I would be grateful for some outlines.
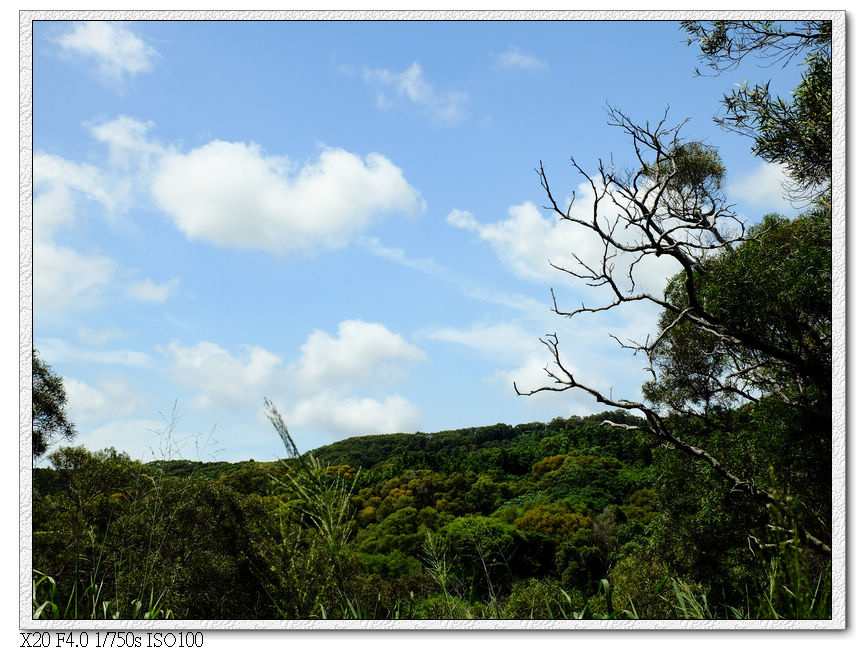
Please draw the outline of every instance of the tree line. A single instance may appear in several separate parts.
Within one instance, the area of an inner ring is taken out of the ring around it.
[[[599,259],[578,259],[560,271],[607,292],[598,304],[564,305],[551,289],[553,311],[569,318],[646,301],[661,308],[660,320],[643,341],[621,341],[650,368],[641,400],[616,399],[587,384],[563,361],[555,332],[541,339],[550,354],[545,386],[515,387],[517,394],[577,390],[593,396],[607,411],[597,416],[439,432],[351,438],[302,455],[272,403],[265,406],[288,456],[280,462],[210,466],[136,463],[120,452],[64,447],[46,456],[51,467],[34,471],[34,615],[60,617],[341,618],[831,618],[832,384],[831,21],[685,21],[682,26],[708,74],[720,74],[755,56],[772,65],[801,64],[802,80],[789,99],[772,95],[769,84],[737,87],[722,98],[718,126],[750,139],[755,157],[783,165],[788,174],[787,194],[803,207],[797,217],[738,215],[724,195],[725,168],[716,148],[684,137],[686,123],[665,116],[652,126],[609,107],[610,124],[632,143],[633,162],[628,168],[601,164],[592,173],[572,158],[573,169],[594,192],[594,210],[580,214],[550,186],[543,162],[537,171],[550,211],[601,243]],[[34,352],[33,459],[44,456],[53,441],[73,439],[61,382]],[[678,270],[659,294],[639,290],[644,259],[668,257]],[[617,216],[603,218],[609,203]]]

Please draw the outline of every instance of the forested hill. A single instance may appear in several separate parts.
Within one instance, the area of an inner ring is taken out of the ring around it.
[[[371,469],[378,466],[398,464],[403,469],[421,468],[442,471],[455,471],[470,469],[477,472],[498,468],[509,474],[519,475],[527,472],[541,457],[577,449],[589,453],[593,452],[630,462],[647,457],[645,449],[630,436],[620,436],[600,424],[605,420],[637,425],[641,420],[623,411],[615,411],[584,417],[557,418],[547,423],[536,422],[516,425],[499,424],[429,433],[371,435],[350,437],[316,449],[311,453],[326,465],[348,465],[354,468]]]
[[[51,465],[34,471],[32,514],[32,618],[183,618],[192,620],[333,619],[836,619],[824,629],[844,627],[843,581],[832,583],[839,553],[832,460],[835,447],[832,275],[832,48],[845,23],[816,19],[797,21],[685,21],[682,26],[708,75],[735,70],[746,56],[771,64],[801,64],[802,80],[790,95],[775,96],[768,83],[738,85],[723,96],[722,128],[750,139],[755,157],[784,169],[786,199],[805,210],[797,216],[736,214],[727,199],[726,170],[718,149],[687,137],[686,120],[675,122],[667,112],[655,123],[608,105],[609,122],[634,147],[632,160],[601,165],[590,174],[572,157],[576,183],[589,182],[588,203],[559,205],[542,163],[537,173],[552,216],[595,243],[596,256],[563,271],[609,293],[609,302],[559,307],[552,287],[553,312],[568,318],[647,302],[663,308],[655,328],[650,322],[644,343],[623,344],[647,364],[652,378],[642,386],[642,402],[615,399],[584,383],[564,364],[555,332],[540,339],[552,356],[546,369],[551,384],[525,393],[573,390],[617,411],[515,426],[500,424],[448,431],[351,437],[300,455],[280,412],[265,398],[266,413],[291,458],[266,462],[133,461],[123,452],[54,445],[75,438],[61,378],[33,356],[33,460]],[[648,279],[637,263],[654,257],[675,261],[662,293],[641,293]],[[610,199],[618,209],[602,220]]]
[[[497,469],[505,474],[520,475],[530,472],[533,464],[544,457],[574,450],[617,459],[626,463],[638,461],[650,462],[649,450],[629,436],[623,436],[600,425],[604,420],[637,425],[641,420],[620,410],[583,417],[557,418],[547,423],[536,422],[514,425],[500,424],[428,433],[398,433],[350,437],[315,449],[310,453],[324,464],[336,466],[345,465],[358,469],[394,472],[406,469],[428,469],[447,472],[471,470],[479,473]],[[201,461],[182,459],[150,461],[147,465],[165,476],[217,479],[238,474],[256,474],[263,482],[268,472],[276,471],[278,463],[271,461]],[[53,471],[37,468],[34,472],[34,486],[39,493],[54,492],[59,486],[54,484]]]
[[[162,595],[147,615],[194,619],[327,618],[650,618],[740,616],[753,610],[754,616],[827,617],[829,567],[811,550],[781,556],[791,591],[781,591],[764,581],[771,561],[749,550],[746,541],[766,515],[743,496],[638,431],[613,428],[605,420],[637,426],[642,420],[619,411],[511,426],[504,424],[439,432],[359,436],[335,442],[299,458],[276,461],[210,462],[165,460],[142,464],[113,449],[90,453],[82,447],[65,447],[51,454],[52,467],[34,471],[34,572],[51,578],[58,594],[78,594],[101,584],[93,574],[76,570],[82,552],[120,596],[110,599],[111,615],[136,616],[124,603],[144,603],[150,589]],[[676,595],[690,594],[700,611],[686,610]],[[36,596],[56,605],[48,587],[40,587]],[[65,597],[75,607],[92,606],[76,597]],[[774,593],[791,594],[780,604]],[[73,617],[68,608],[55,617]]]

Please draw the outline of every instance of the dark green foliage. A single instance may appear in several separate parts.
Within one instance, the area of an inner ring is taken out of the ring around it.
[[[770,162],[785,163],[795,181],[806,188],[821,188],[831,179],[831,113],[831,62],[829,58],[814,54],[808,56],[801,83],[790,102],[771,95],[768,81],[763,85],[745,86],[725,97],[724,102],[727,113],[719,122],[730,130],[753,135],[754,142],[753,149],[754,154]]]
[[[672,569],[653,550],[638,549],[619,563],[609,574],[609,579],[612,586],[611,601],[613,610],[632,608],[642,620],[672,619],[679,618],[673,605],[668,598],[670,580],[672,576]],[[603,609],[598,603],[597,609]]]
[[[252,460],[233,463],[222,461],[209,462],[176,459],[172,460],[157,460],[146,463],[162,475],[186,478],[194,477],[212,479],[221,479],[236,487],[239,491],[247,493],[257,493],[261,490],[267,491],[268,487],[265,485],[274,474],[280,474],[282,470],[280,463],[274,462],[261,462]]]
[[[394,565],[388,561],[386,567],[380,567],[375,559],[362,558],[364,564],[355,564],[351,568],[354,579],[346,586],[345,599],[346,604],[339,609],[331,607],[327,618],[385,619],[425,618],[424,601],[435,593],[435,584],[431,576],[419,570],[404,574],[389,575],[385,572]],[[379,568],[384,568],[384,573],[379,573]]]
[[[674,312],[665,312],[658,326],[668,333],[653,352],[656,380],[644,386],[645,397],[658,406],[664,405],[680,415],[668,421],[687,443],[709,450],[738,476],[750,477],[764,490],[773,485],[790,495],[789,511],[813,534],[827,540],[831,493],[829,454],[831,442],[831,255],[829,211],[820,203],[813,211],[789,221],[771,214],[751,230],[750,239],[737,248],[706,263],[704,271],[696,277],[695,291],[699,301],[735,338],[721,338],[686,321],[675,322]],[[672,280],[668,292],[671,302],[685,301],[681,276]],[[728,520],[708,537],[736,530]],[[742,501],[723,511],[751,512]],[[675,483],[668,477],[665,488]]]
[[[828,22],[686,21],[683,26],[695,38],[710,69],[722,73],[749,55],[803,64],[803,79],[790,101],[772,96],[768,85],[738,88],[724,98],[722,126],[753,138],[756,156],[786,165],[800,191],[819,195],[804,215],[790,220],[771,214],[741,236],[721,231],[739,224],[723,197],[724,168],[716,150],[704,143],[679,140],[679,127],[646,130],[612,108],[611,120],[631,134],[640,161],[632,175],[601,168],[600,194],[618,193],[627,227],[641,230],[650,243],[644,248],[617,247],[614,233],[568,212],[559,215],[602,235],[607,253],[591,281],[617,289],[611,268],[618,252],[673,256],[683,268],[655,303],[663,307],[656,340],[636,349],[646,354],[655,376],[643,389],[648,405],[595,397],[602,404],[641,411],[643,419],[621,410],[517,425],[500,424],[441,432],[351,437],[301,456],[273,403],[265,404],[289,457],[279,463],[160,461],[143,465],[112,449],[61,448],[49,456],[50,468],[34,468],[33,529],[34,617],[69,618],[550,618],[830,618],[832,569],[826,544],[831,538],[831,349],[831,26]],[[74,437],[61,381],[33,352],[34,461],[57,439]],[[556,203],[540,169],[549,200]]]
[[[745,135],[754,141],[752,152],[766,161],[783,163],[801,190],[827,194],[831,177],[832,112],[831,55],[832,24],[828,21],[686,21],[682,24],[701,48],[702,58],[715,74],[733,68],[745,57],[751,55],[786,64],[804,57],[802,80],[790,100],[774,96],[769,89],[770,83],[740,86],[722,98],[726,113],[717,120],[723,128]]]
[[[548,536],[530,531],[520,531],[514,526],[498,520],[474,515],[456,519],[441,530],[447,551],[452,558],[454,574],[470,597],[497,598],[508,591],[513,580],[521,577],[542,576],[551,570],[554,542]]]
[[[218,482],[242,494],[270,495],[273,491],[273,478],[282,474],[280,469],[275,463],[259,463],[250,461],[242,464],[240,468],[235,471],[218,476]]]
[[[422,573],[422,564],[417,558],[407,555],[398,549],[392,549],[387,554],[379,553],[370,554],[361,552],[357,556],[362,563],[364,572],[385,578],[394,578],[405,575]]]
[[[498,508],[504,500],[510,496],[512,489],[510,484],[495,481],[490,475],[486,474],[478,477],[466,494],[465,499],[472,511],[486,515],[490,514]]]
[[[61,488],[51,495],[34,499],[34,569],[53,578],[59,593],[73,600],[79,615],[96,608],[99,615],[129,615],[128,604],[135,600],[147,603],[153,594],[164,607],[180,618],[257,618],[267,614],[269,607],[254,575],[257,553],[250,533],[269,517],[267,507],[260,499],[243,495],[209,480],[162,477],[153,470],[111,449],[93,454],[82,448],[62,448],[50,455],[52,482]]]
[[[607,573],[608,569],[601,551],[597,546],[585,544],[567,544],[560,547],[556,556],[556,567],[561,576],[561,582],[563,587],[589,593]]]
[[[521,427],[499,450],[526,449],[533,461],[520,476],[494,468],[479,475],[469,470],[446,474],[429,469],[409,469],[387,479],[371,468],[366,483],[354,482],[346,545],[334,547],[292,490],[284,468],[272,463],[138,463],[111,449],[95,453],[68,447],[51,454],[52,467],[36,471],[41,490],[34,500],[34,567],[38,572],[37,603],[59,601],[58,617],[140,617],[150,610],[179,619],[312,618],[501,617],[570,618],[608,615],[605,596],[597,596],[599,582],[610,577],[616,617],[633,606],[640,615],[680,616],[669,587],[655,593],[656,584],[669,576],[688,579],[680,584],[708,597],[718,613],[770,606],[753,598],[773,580],[779,585],[797,579],[801,592],[825,597],[827,581],[813,556],[765,566],[740,545],[753,523],[747,501],[718,485],[707,493],[703,475],[682,467],[673,453],[648,457],[643,443],[624,441],[598,425],[603,415]],[[770,602],[777,611],[796,612],[805,600],[776,598]],[[355,470],[344,465],[320,467],[324,475],[351,476]],[[491,450],[483,447],[453,457],[468,461]],[[429,536],[439,539],[438,555],[430,556]],[[54,612],[47,604],[40,617]]]
[[[529,472],[533,464],[549,454],[546,450],[553,445],[584,449],[597,447],[607,455],[626,461],[648,458],[645,444],[633,439],[610,435],[609,429],[599,424],[605,420],[627,424],[639,423],[640,419],[623,411],[615,411],[584,417],[558,418],[548,423],[531,423],[512,426],[504,424],[432,433],[398,434],[351,437],[312,451],[324,463],[332,465],[346,464],[368,470],[366,481],[393,477],[412,469],[430,469],[447,474],[458,472],[492,473],[498,470],[504,475],[519,476]]]
[[[418,516],[418,512],[415,508],[408,506],[389,514],[382,522],[367,527],[358,537],[358,548],[362,553],[371,554],[386,554],[393,550],[397,550],[404,554],[415,556],[419,554],[424,535]]]
[[[61,377],[55,374],[50,367],[38,356],[38,351],[34,349],[32,361],[32,451],[34,460],[44,455],[51,444],[59,439],[72,440],[76,434],[75,426],[68,420],[66,410],[66,394]]]
[[[652,181],[659,186],[660,194],[659,198],[667,215],[680,219],[686,222],[700,221],[703,213],[709,213],[717,202],[724,183],[726,172],[716,149],[699,142],[673,143],[670,151],[653,164],[644,166],[643,173]]]
[[[356,467],[368,468],[378,464],[396,455],[403,452],[423,449],[426,445],[426,434],[408,434],[400,433],[383,436],[357,436],[338,441],[327,446],[314,450],[314,454],[324,463],[336,465],[341,464],[346,464]]]
[[[325,493],[304,497],[290,477],[303,475],[301,458],[277,463],[135,462],[112,449],[94,453],[81,448],[62,448],[50,456],[52,467],[35,469],[34,528],[35,609],[41,617],[168,616],[179,618],[304,618],[507,617],[564,618],[622,616],[684,617],[675,594],[696,593],[717,616],[760,611],[784,615],[822,615],[828,605],[806,610],[807,597],[825,604],[829,581],[819,557],[802,553],[765,561],[741,545],[767,515],[741,494],[732,493],[701,464],[683,465],[677,454],[652,448],[639,434],[614,434],[600,423],[607,419],[637,426],[642,420],[616,411],[589,417],[425,435],[371,437],[371,448],[394,453],[360,474],[350,465],[311,465]],[[781,450],[775,442],[801,424],[791,409],[763,400],[748,408],[723,413],[725,427],[681,419],[682,435],[696,443],[718,446],[734,419],[744,437],[723,448],[724,459],[746,472],[769,458],[792,469],[767,478],[767,488],[790,490],[801,486],[792,479],[809,469],[794,457],[805,449],[792,444]],[[349,519],[339,525],[339,542],[320,525],[336,502],[326,492],[338,483],[349,490]],[[414,449],[418,437],[435,441],[435,451]],[[793,584],[795,597],[762,594]],[[599,583],[610,589],[597,596]]]
[[[178,617],[194,619],[205,618],[256,618],[268,615],[269,604],[258,586],[255,576],[256,549],[250,542],[249,531],[267,515],[261,500],[244,496],[210,481],[201,480],[165,479],[145,500],[140,511],[127,513],[119,519],[112,533],[112,546],[115,542],[124,550],[137,550],[136,555],[145,559],[143,570],[139,574],[129,558],[127,562],[130,584],[137,580],[152,584],[157,593],[164,593],[164,599]]]
[[[543,579],[531,578],[527,580],[521,580],[515,583],[511,592],[501,604],[501,617],[507,619],[528,619],[535,620],[579,618],[579,614],[585,605],[583,596],[578,592],[569,593],[561,588],[560,584],[552,579]]]
[[[752,239],[730,254],[718,259],[704,279],[701,291],[707,310],[726,323],[733,332],[759,332],[762,339],[789,359],[794,372],[809,381],[820,394],[810,396],[814,402],[828,398],[831,369],[831,216],[828,205],[821,203],[811,212],[789,221],[773,216],[766,217],[752,232]],[[790,382],[789,371],[786,377],[779,377],[780,381]]]

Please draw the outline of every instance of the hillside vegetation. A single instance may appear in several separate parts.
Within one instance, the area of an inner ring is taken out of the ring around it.
[[[50,456],[52,469],[34,469],[34,610],[39,617],[170,617],[198,619],[339,618],[678,618],[692,616],[827,616],[829,584],[823,559],[803,547],[780,552],[747,547],[755,520],[745,499],[729,492],[723,484],[695,480],[678,458],[644,440],[612,431],[603,420],[635,425],[637,418],[618,412],[513,426],[501,425],[442,432],[353,437],[316,450],[309,455],[275,462],[205,463],[177,460],[142,464],[112,450],[92,453],[80,448],[63,448]]]
[[[789,197],[803,207],[798,217],[736,215],[724,192],[726,172],[717,148],[684,138],[686,121],[641,122],[610,106],[608,119],[634,147],[631,165],[600,162],[596,174],[571,161],[579,179],[594,197],[594,208],[581,213],[552,188],[542,163],[537,170],[550,212],[596,244],[597,256],[558,270],[600,291],[598,302],[568,304],[551,289],[552,311],[566,318],[617,310],[632,302],[647,303],[661,313],[655,328],[638,341],[617,339],[648,371],[641,401],[614,399],[611,391],[588,385],[566,361],[555,332],[541,339],[549,354],[545,386],[513,386],[520,395],[571,390],[602,404],[607,413],[512,426],[503,424],[442,432],[352,437],[300,455],[279,412],[266,400],[267,413],[286,450],[286,458],[275,462],[205,463],[165,460],[144,465],[117,451],[62,447],[47,456],[51,467],[33,470],[33,618],[307,619],[314,618],[536,619],[541,618],[831,618],[833,546],[833,435],[844,413],[833,413],[834,368],[833,325],[831,21],[684,21],[683,26],[709,74],[732,70],[746,57],[760,57],[766,65],[799,63],[803,78],[790,97],[773,95],[768,85],[737,85],[723,96],[719,126],[750,139],[754,156],[786,170]],[[76,431],[65,418],[63,383],[34,357],[34,460]],[[676,265],[663,290],[644,294],[641,261],[661,258]]]

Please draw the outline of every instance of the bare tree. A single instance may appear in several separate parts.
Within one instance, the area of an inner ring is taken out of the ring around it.
[[[621,171],[600,161],[593,176],[571,159],[572,164],[594,194],[591,211],[584,214],[574,211],[575,195],[564,205],[555,198],[542,163],[538,171],[551,211],[595,239],[600,245],[600,259],[592,261],[574,255],[572,266],[550,264],[562,272],[608,292],[609,300],[600,304],[564,309],[551,288],[553,312],[566,317],[611,310],[632,302],[649,302],[664,310],[657,333],[641,342],[619,340],[619,344],[646,359],[653,380],[645,389],[647,402],[611,398],[580,381],[562,360],[556,333],[541,339],[553,358],[545,369],[550,384],[525,391],[513,384],[518,395],[579,389],[607,406],[640,412],[646,420],[642,425],[604,424],[627,430],[642,430],[665,445],[705,463],[734,490],[764,504],[772,503],[792,518],[794,514],[786,500],[756,484],[753,477],[739,475],[715,453],[686,442],[671,426],[671,416],[705,418],[723,408],[732,408],[771,396],[829,418],[825,407],[830,385],[831,328],[828,319],[812,318],[794,328],[755,326],[754,321],[734,314],[736,306],[723,303],[706,290],[710,282],[722,284],[738,272],[730,264],[743,244],[763,238],[776,224],[770,220],[760,228],[748,230],[724,198],[723,187],[724,170],[716,151],[698,142],[682,141],[680,134],[685,122],[669,125],[666,114],[657,126],[635,124],[619,110],[610,108],[610,124],[623,130],[630,137],[637,162],[633,169]],[[671,258],[679,270],[661,295],[639,289],[640,263],[649,258]],[[807,530],[801,531],[808,542],[826,552],[831,546]],[[678,370],[688,376],[673,390]],[[760,281],[736,276],[735,282],[756,282]]]

